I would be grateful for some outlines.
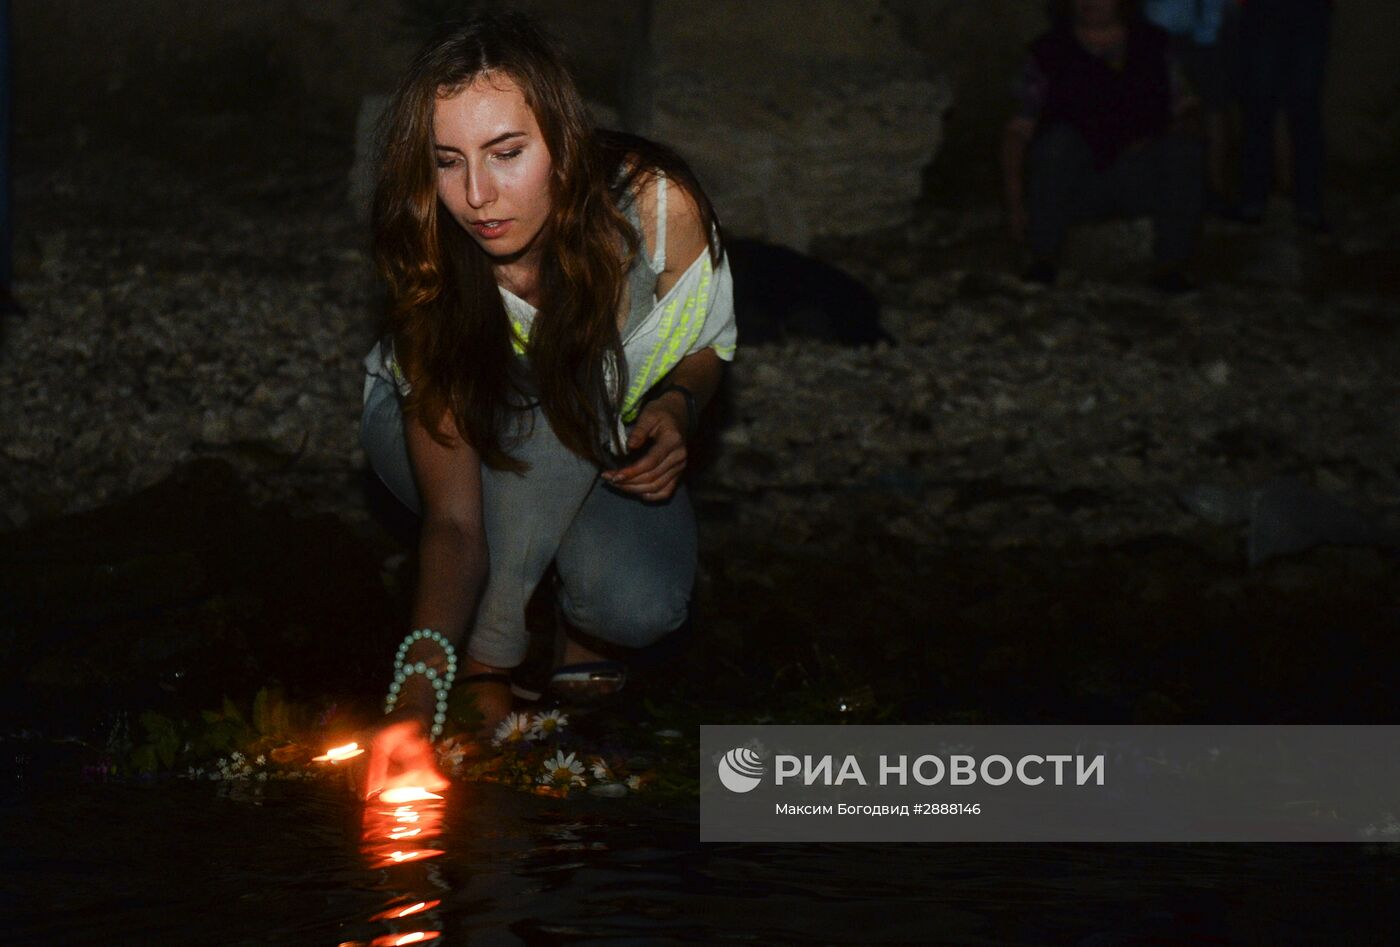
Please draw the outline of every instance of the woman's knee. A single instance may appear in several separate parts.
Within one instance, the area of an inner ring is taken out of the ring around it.
[[[586,590],[585,594],[571,594],[566,589],[561,597],[561,604],[566,618],[576,627],[606,642],[632,648],[639,648],[653,644],[683,625],[688,615],[691,588],[671,584],[658,587],[644,582],[622,582]]]

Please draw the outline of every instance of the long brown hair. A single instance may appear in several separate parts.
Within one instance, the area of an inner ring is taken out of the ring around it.
[[[497,288],[490,258],[438,203],[432,122],[435,99],[453,95],[487,72],[507,76],[517,83],[536,119],[552,161],[550,217],[540,237],[546,241],[539,279],[540,301],[526,349],[535,395],[558,439],[573,453],[606,467],[606,445],[620,451],[612,428],[626,378],[617,322],[628,270],[640,247],[640,236],[620,212],[614,182],[627,184],[640,167],[662,167],[695,196],[708,219],[714,215],[692,175],[665,150],[626,136],[597,137],[558,45],[531,19],[518,13],[487,14],[439,31],[420,51],[399,86],[389,110],[372,214],[376,263],[388,286],[387,331],[393,340],[395,355],[411,386],[403,412],[440,438],[439,421],[448,411],[461,435],[491,467],[523,471],[527,465],[510,456],[506,433],[513,412],[528,404],[529,395],[515,363],[512,326]],[[619,180],[619,165],[631,170]],[[605,365],[617,366],[610,380]]]

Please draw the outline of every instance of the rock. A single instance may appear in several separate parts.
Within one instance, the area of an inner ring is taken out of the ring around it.
[[[1152,225],[1149,218],[1120,219],[1084,224],[1071,228],[1066,239],[1063,254],[1065,266],[1095,276],[1105,276],[1122,273],[1151,259]]]
[[[349,174],[348,191],[349,202],[358,219],[362,221],[368,220],[380,150],[381,123],[389,105],[392,96],[388,94],[369,94],[362,98],[356,121],[354,145],[354,160]]]
[[[819,234],[858,234],[906,222],[922,186],[922,174],[942,142],[942,117],[952,98],[946,83],[929,79],[923,57],[906,43],[878,0],[695,4],[676,0],[657,0],[652,38],[654,104],[648,127],[652,136],[673,146],[692,163],[731,234],[772,240],[804,251]],[[726,56],[713,55],[716,41],[726,45]]]
[[[1400,528],[1388,522],[1386,517],[1355,509],[1292,478],[1279,478],[1264,485],[1255,496],[1249,530],[1249,559],[1251,565],[1257,565],[1269,559],[1306,550],[1321,544],[1400,547]]]
[[[1230,375],[1230,367],[1225,361],[1215,361],[1205,367],[1203,373],[1206,379],[1212,384],[1218,386],[1223,386],[1228,384]]]
[[[7,505],[1,514],[3,521],[0,525],[0,530],[20,529],[29,521],[29,514],[23,503],[14,502]]]
[[[1254,259],[1248,264],[1242,275],[1248,279],[1272,285],[1291,287],[1299,285],[1303,279],[1303,265],[1301,249],[1296,238],[1291,233],[1271,233],[1261,238],[1258,242]]]
[[[1239,525],[1248,521],[1254,500],[1253,491],[1242,488],[1231,488],[1218,485],[1203,484],[1186,488],[1178,493],[1178,499],[1186,509],[1208,521],[1220,525]]]

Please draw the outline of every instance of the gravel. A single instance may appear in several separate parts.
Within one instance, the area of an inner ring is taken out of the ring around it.
[[[1369,509],[1400,504],[1400,302],[1375,290],[1320,293],[1286,282],[1213,278],[1196,300],[1167,302],[1124,280],[1078,278],[1062,289],[1034,292],[997,268],[950,263],[996,221],[987,213],[944,218],[824,252],[875,289],[896,344],[853,350],[809,339],[745,349],[731,369],[717,454],[697,481],[696,496],[717,538],[753,536],[819,548],[858,536],[931,545],[1025,546],[1115,543],[1142,536],[1187,535],[1200,524],[1175,500],[1179,491],[1203,484],[1250,485],[1287,473]],[[377,302],[362,229],[344,203],[344,167],[313,162],[210,180],[192,168],[127,157],[81,170],[75,163],[22,174],[16,183],[21,222],[15,291],[28,313],[5,323],[0,378],[0,528],[99,506],[163,479],[175,466],[205,455],[227,458],[243,474],[256,498],[367,522],[358,434],[362,371]],[[1368,238],[1331,253],[1373,254],[1394,232],[1394,207],[1354,228]],[[1210,239],[1225,247],[1242,239],[1224,230]]]

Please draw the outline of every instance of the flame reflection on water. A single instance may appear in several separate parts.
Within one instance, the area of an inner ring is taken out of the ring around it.
[[[370,947],[396,947],[403,945],[421,943],[438,938],[441,932],[437,931],[416,931],[414,932],[380,936],[370,941]]]
[[[447,853],[441,848],[446,802],[443,796],[419,787],[399,787],[382,793],[364,807],[360,849],[369,868],[380,872],[385,886],[396,891],[389,904],[369,919],[390,926],[390,931],[369,941],[368,946],[417,944],[436,939],[441,935],[440,919],[433,915],[442,902],[440,895],[448,888],[432,862]],[[413,917],[414,931],[394,930],[394,921]],[[405,839],[412,839],[412,849],[401,845]]]
[[[429,910],[439,905],[441,901],[437,899],[431,900],[421,900],[409,905],[392,907],[372,916],[370,920],[381,920],[402,918]]]

